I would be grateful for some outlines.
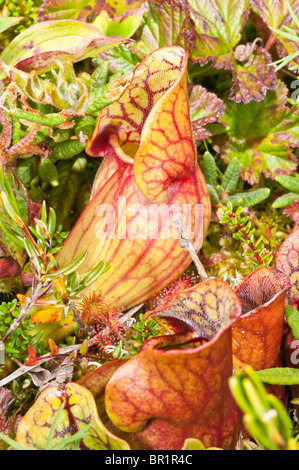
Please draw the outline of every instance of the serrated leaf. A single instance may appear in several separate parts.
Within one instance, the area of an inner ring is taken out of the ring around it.
[[[194,138],[197,142],[203,140],[211,135],[210,131],[206,129],[206,126],[217,121],[220,115],[224,114],[225,110],[225,105],[224,101],[217,97],[217,95],[208,91],[200,85],[189,85],[189,98],[190,114]]]
[[[101,87],[105,85],[108,81],[109,69],[109,63],[102,61],[101,60],[96,69],[93,73],[92,72],[90,83],[90,89],[91,93],[96,91]]]
[[[249,53],[245,52],[245,44],[238,45],[241,38],[241,34],[250,10],[249,0],[218,0],[212,3],[199,0],[189,0],[193,10],[191,16],[195,24],[195,31],[189,45],[192,52],[192,59],[204,65],[211,61],[215,68],[229,70],[232,74],[233,84],[229,97],[236,102],[242,102],[247,103],[253,100],[260,101],[265,97],[267,90],[274,88],[276,79],[274,66],[269,66],[272,61],[270,54],[262,47],[253,45]],[[190,36],[188,31],[186,37]]]
[[[289,174],[296,170],[297,160],[294,154],[294,148],[298,146],[299,126],[299,108],[287,106],[287,99],[288,90],[282,82],[278,81],[274,91],[268,91],[266,98],[258,103],[252,101],[247,104],[228,101],[225,115],[221,117],[221,122],[229,126],[227,135],[219,136],[215,148],[226,162],[230,162],[235,157],[239,159],[241,176],[251,184],[258,183],[261,172],[268,178],[275,179],[278,175]]]
[[[162,1],[155,1],[149,2],[147,9],[145,13],[140,27],[136,33],[137,48],[146,55],[160,47],[175,45],[184,45],[185,41],[183,36],[181,35],[182,31],[186,29],[191,20],[189,16],[189,7],[187,2],[180,0],[166,0]]]
[[[110,66],[110,70],[114,72],[122,71],[122,74],[130,73],[133,69],[141,60],[142,56],[129,48],[129,47],[125,45],[121,45],[102,53],[98,56],[103,60],[108,62]]]

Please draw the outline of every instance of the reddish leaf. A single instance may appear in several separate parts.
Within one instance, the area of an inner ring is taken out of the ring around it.
[[[203,66],[211,60],[217,69],[224,69],[232,71],[233,85],[229,97],[236,102],[248,103],[252,100],[260,101],[265,97],[267,90],[274,90],[276,79],[275,68],[268,65],[273,61],[269,53],[263,48],[254,44],[248,44],[246,49],[243,44],[238,46],[241,37],[241,33],[249,13],[249,0],[224,0],[213,2],[202,2],[198,0],[191,0],[191,5],[194,9],[191,15],[195,23],[196,30],[194,32],[191,43],[192,57],[193,61],[198,62]]]
[[[51,339],[48,340],[48,341],[50,349],[50,357],[53,357],[59,353],[59,348],[55,342]]]
[[[21,268],[18,262],[13,259],[14,258],[8,257],[2,257],[4,258],[0,258],[0,280],[10,279],[21,275]]]
[[[81,386],[85,387],[91,392],[94,397],[99,415],[101,421],[105,424],[110,420],[105,409],[105,389],[108,382],[117,369],[122,365],[130,359],[119,359],[114,361],[111,361],[103,365],[99,368],[89,373],[81,378],[78,382]]]
[[[190,116],[191,117],[194,139],[198,141],[203,140],[212,134],[204,128],[204,125],[217,121],[218,117],[225,112],[225,103],[213,93],[208,92],[205,88],[200,85],[193,85],[189,87],[189,94]]]
[[[299,227],[297,224],[294,229],[288,237],[284,241],[279,250],[277,254],[276,267],[285,273],[290,279],[292,283],[292,286],[287,296],[287,301],[289,305],[299,308]]]
[[[284,344],[284,351],[285,363],[286,367],[298,369],[299,367],[299,341],[295,339],[295,338],[290,330],[286,336]],[[292,397],[298,399],[299,395],[299,384],[291,386],[291,391]],[[296,406],[297,414],[299,411],[299,405]]]
[[[299,200],[297,201],[295,201],[288,206],[288,207],[283,210],[283,212],[286,216],[291,218],[295,223],[295,224],[299,225]]]
[[[39,360],[36,355],[35,351],[31,345],[28,345],[27,347],[29,355],[28,356],[24,364],[29,367],[31,367],[39,364]]]
[[[283,330],[284,318],[284,305],[286,296],[291,284],[289,278],[280,271],[269,267],[261,267],[248,275],[241,283],[235,291],[242,305],[242,316],[233,326],[233,344],[234,364],[235,370],[242,370],[245,364],[251,365],[255,370],[259,370],[274,367],[278,357],[281,345],[284,329]]]
[[[6,415],[13,396],[10,390],[0,387],[0,432],[10,437],[14,437],[11,435],[13,434],[16,422],[19,420],[19,416],[17,414],[13,414],[9,419]],[[9,446],[0,437],[0,450],[6,450]]]
[[[175,45],[181,45],[186,49],[186,38],[189,38],[189,28],[193,29],[193,24],[190,17],[190,7],[187,0],[154,0],[149,2],[141,25],[136,33],[137,49],[146,55],[150,53],[159,47]]]

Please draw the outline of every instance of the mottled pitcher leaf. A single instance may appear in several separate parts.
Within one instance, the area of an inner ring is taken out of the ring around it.
[[[145,314],[144,318],[151,316],[172,317],[186,323],[201,337],[207,339],[212,339],[219,329],[227,325],[231,320],[237,316],[240,308],[239,301],[236,302],[236,295],[225,282],[217,279],[213,279],[197,284],[177,294],[176,297],[168,308],[161,308]]]
[[[291,233],[285,240],[281,246],[277,254],[276,267],[285,273],[290,279],[293,285],[287,295],[287,301],[290,306],[294,305],[295,308],[299,309],[299,227],[297,224],[294,229]]]
[[[236,293],[242,305],[242,316],[233,326],[233,344],[234,364],[235,370],[243,370],[245,364],[249,365],[256,370],[265,369],[276,365],[281,345],[284,329],[284,305],[286,296],[291,284],[289,278],[282,272],[266,266],[255,270],[246,277],[236,289]]]
[[[29,450],[34,450],[37,444],[40,448],[45,449],[48,439],[50,428],[61,405],[64,404],[64,408],[58,421],[52,438],[51,445],[53,446],[62,440],[70,437],[89,424],[88,434],[80,441],[80,450],[129,450],[128,444],[115,436],[105,428],[98,416],[93,396],[87,389],[75,383],[69,383],[62,388],[56,387],[50,387],[44,390],[39,396],[35,403],[24,416],[19,424],[17,431],[17,442]],[[72,449],[75,443],[68,445],[68,449]]]
[[[147,341],[135,357],[111,362],[90,373],[80,380],[80,384],[87,387],[93,394],[104,420],[110,418],[111,422],[105,422],[112,432],[128,442],[132,449],[177,450],[183,448],[187,439],[200,440],[204,447],[234,448],[241,424],[239,413],[228,390],[228,379],[232,373],[232,342],[231,327],[238,319],[241,312],[241,305],[234,291],[223,281],[211,279],[178,293],[172,307],[178,310],[178,318],[190,327],[190,323],[199,325],[203,337],[193,331],[156,337]],[[168,309],[157,312],[161,317],[168,314]]]

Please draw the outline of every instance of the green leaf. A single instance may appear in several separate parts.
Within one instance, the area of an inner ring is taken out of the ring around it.
[[[254,191],[250,191],[246,193],[238,193],[227,197],[222,200],[222,203],[225,204],[229,201],[233,204],[234,208],[235,206],[244,207],[250,207],[255,205],[267,199],[270,194],[270,189],[268,188],[262,188]]]
[[[9,437],[5,434],[0,432],[0,439],[7,443],[11,448],[16,450],[23,451],[27,450],[26,448],[19,444],[15,441]]]
[[[217,192],[214,187],[209,184],[207,184],[207,186],[211,200],[212,204],[217,205],[219,202],[219,198]]]
[[[257,371],[257,374],[261,381],[269,384],[290,386],[299,384],[299,369],[292,368],[286,367],[273,368]]]
[[[46,160],[41,160],[38,166],[38,173],[42,181],[43,181],[49,184],[54,187],[59,185],[58,173],[56,167],[52,161],[48,158],[44,159]]]
[[[92,136],[96,123],[95,119],[91,116],[83,116],[78,119],[74,127],[74,132],[78,138],[81,131],[85,136],[89,138]]]
[[[49,210],[47,227],[47,231],[53,235],[56,228],[56,212],[52,209],[54,208],[50,207]]]
[[[211,154],[210,152],[206,151],[203,156],[203,163],[202,170],[207,184],[211,185],[212,186],[216,186],[217,182],[217,169],[215,161],[215,159]]]
[[[284,175],[276,177],[276,181],[278,182],[284,187],[290,191],[297,193],[299,193],[299,179],[298,175],[296,176],[291,176]],[[299,194],[298,197],[299,199]]]
[[[74,161],[72,160],[62,160],[57,163],[57,167],[59,178],[59,185],[51,190],[49,202],[50,206],[55,208],[57,219],[57,226],[63,224],[65,231],[70,226],[71,222],[70,215],[79,190],[82,185],[82,180],[85,170],[87,161],[84,159],[84,165],[80,165],[76,164],[77,160],[81,161],[81,157]]]
[[[42,280],[54,280],[59,277],[64,276],[66,276],[78,269],[80,266],[84,261],[87,255],[87,250],[86,252],[81,254],[77,257],[71,262],[62,268],[61,268],[57,270],[53,273],[51,274],[47,274],[43,276]]]
[[[50,70],[57,67],[56,60],[77,62],[89,57],[94,57],[99,53],[107,49],[119,45],[127,40],[117,37],[106,38],[102,36],[98,29],[87,23],[75,20],[55,20],[53,21],[46,21],[38,23],[28,28],[14,38],[1,54],[1,58],[8,66],[17,66],[18,69],[25,71],[36,70],[40,73]],[[3,73],[0,78],[3,78]]]
[[[98,66],[94,72],[92,73],[90,83],[90,89],[91,93],[94,92],[100,88],[107,84],[108,80],[109,70],[109,64],[108,62],[100,61],[99,65]]]
[[[123,72],[119,75],[130,73],[137,64],[142,60],[142,55],[137,54],[134,49],[134,53],[127,45],[121,45],[114,48],[104,52],[105,53],[100,54],[100,58],[109,62],[110,70],[114,72]]]
[[[238,158],[234,157],[228,166],[223,176],[222,182],[222,186],[225,191],[229,194],[234,191],[238,182],[239,178],[239,167],[240,167]]]
[[[287,305],[285,307],[285,315],[288,323],[292,331],[293,337],[294,335],[295,339],[299,341],[299,311],[295,308],[291,306]]]
[[[4,32],[6,30],[19,22],[23,19],[25,18],[21,17],[8,17],[2,16],[4,17],[0,17],[0,33]]]
[[[77,139],[74,140],[69,140],[55,144],[54,143],[53,149],[52,156],[54,160],[65,160],[70,159],[77,155],[78,155],[83,151],[86,146],[86,142],[82,143]]]
[[[292,202],[297,201],[298,201],[298,193],[288,193],[278,198],[273,202],[272,207],[276,209],[279,208],[281,208],[289,206]]]
[[[182,450],[205,450],[205,448],[201,441],[197,439],[190,438],[185,440]]]
[[[3,207],[6,211],[8,215],[12,218],[17,225],[21,228],[25,225],[24,224],[20,216],[19,210],[18,209],[12,202],[4,191],[2,191],[1,194],[1,200]]]
[[[141,8],[133,10],[129,10],[116,16],[112,18],[109,15],[105,10],[102,10],[98,16],[95,19],[92,24],[100,30],[104,35],[108,37],[113,36],[118,36],[124,38],[129,38],[135,33],[137,29],[140,25],[144,12],[144,8]]]
[[[118,15],[119,14],[124,13],[129,10],[139,8],[144,2],[144,0],[106,0],[105,4],[106,3],[109,9],[110,7],[114,14]]]
[[[110,263],[106,263],[105,261],[101,261],[97,266],[87,273],[86,274],[82,274],[81,277],[84,281],[84,284],[86,287],[93,283],[98,277],[106,272],[110,269],[111,265]]]

